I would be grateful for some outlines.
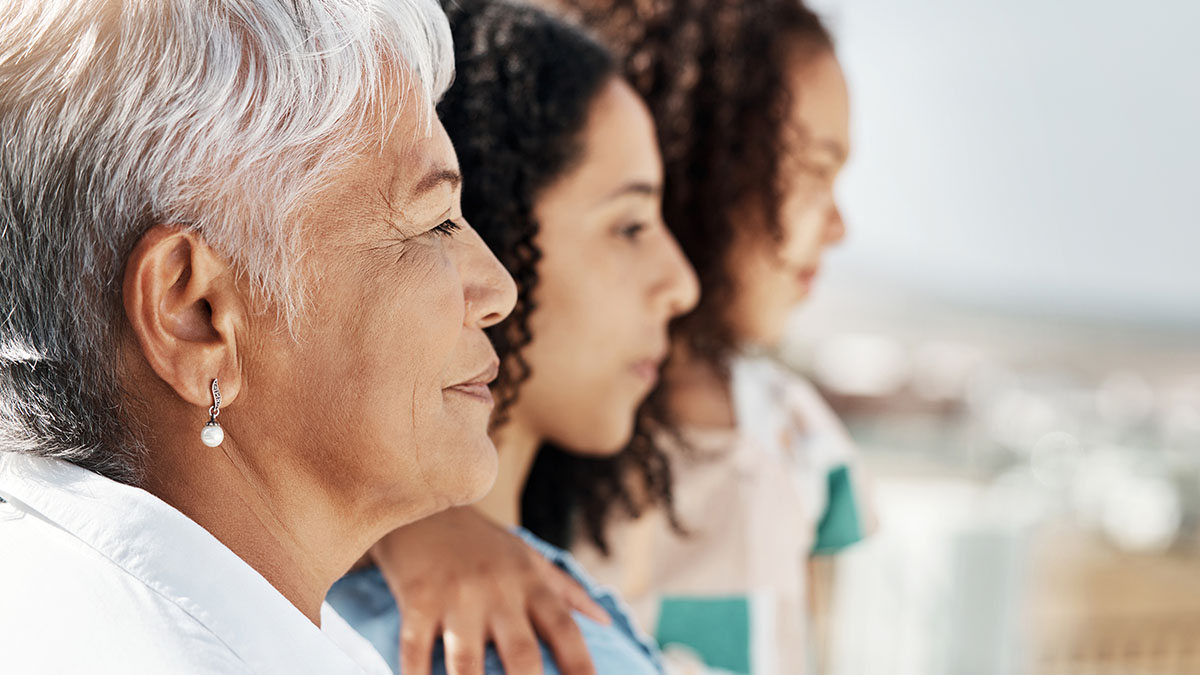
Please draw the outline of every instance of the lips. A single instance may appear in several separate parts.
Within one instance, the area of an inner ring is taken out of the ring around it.
[[[810,266],[797,271],[796,278],[802,285],[807,286],[812,284],[819,272],[819,266]]]
[[[453,391],[476,399],[489,405],[495,404],[489,385],[498,377],[499,369],[499,361],[494,359],[475,376],[464,381],[446,388],[447,391]]]
[[[653,385],[658,381],[660,375],[661,367],[667,356],[667,351],[664,349],[659,351],[656,355],[636,361],[631,367],[632,371],[641,379]]]

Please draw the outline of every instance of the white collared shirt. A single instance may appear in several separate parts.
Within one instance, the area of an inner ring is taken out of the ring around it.
[[[42,673],[355,673],[386,674],[391,672],[377,652],[327,605],[322,608],[322,628],[318,628],[256,571],[202,527],[147,491],[124,485],[65,462],[0,451],[0,573],[0,673],[19,675]]]

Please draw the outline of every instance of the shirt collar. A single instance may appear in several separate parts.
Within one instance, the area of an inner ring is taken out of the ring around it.
[[[340,618],[328,635],[316,626],[255,570],[201,526],[150,493],[111,480],[67,462],[19,453],[0,452],[0,497],[20,503],[22,510],[35,512],[79,540],[196,619],[208,629],[255,672],[360,673],[384,664],[356,662],[335,643],[346,644],[347,637],[339,632]],[[323,618],[333,611],[323,607]]]

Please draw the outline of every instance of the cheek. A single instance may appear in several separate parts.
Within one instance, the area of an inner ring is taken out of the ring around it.
[[[775,340],[792,307],[798,299],[796,275],[774,250],[762,247],[755,254],[740,256],[731,271],[735,289],[727,313],[739,340],[761,343],[769,343]]]
[[[658,322],[648,301],[648,286],[653,276],[652,266],[660,263],[656,257],[639,255],[621,243],[613,245],[606,241],[589,246],[590,255],[579,257],[573,265],[555,260],[543,265],[537,292],[538,307],[530,322],[537,343],[531,346],[534,357],[550,359],[556,367],[594,378],[614,377],[617,373],[615,363],[634,358],[654,345],[649,342],[658,337],[651,330]]]
[[[640,294],[636,272],[612,263],[624,261],[618,256],[607,262],[604,255],[596,255],[587,265],[560,270],[545,264],[539,281],[538,308],[529,324],[536,339],[524,352],[532,373],[520,390],[517,406],[540,428],[541,434],[574,451],[608,453],[627,443],[634,412],[644,393],[632,370],[633,363],[655,347],[650,341],[657,337],[645,329],[654,325],[644,314],[647,301]]]
[[[322,315],[319,339],[313,341],[308,367],[298,370],[311,373],[312,385],[327,393],[322,412],[335,412],[331,445],[338,447],[337,460],[342,466],[341,473],[362,484],[394,485],[418,459],[414,452],[430,434],[431,421],[440,416],[442,379],[448,358],[457,341],[462,322],[462,294],[455,276],[447,275],[438,258],[414,255],[390,268],[365,266],[350,274],[352,282],[316,300],[332,310]]]
[[[387,281],[394,288],[381,304],[377,315],[388,318],[375,324],[375,356],[364,366],[374,369],[374,379],[402,383],[407,423],[417,426],[417,436],[422,435],[422,426],[438,426],[432,421],[442,413],[442,388],[448,384],[457,354],[462,351],[464,312],[463,288],[457,271],[445,256],[429,254],[412,260],[406,274]],[[394,391],[395,385],[386,388]]]
[[[370,275],[370,279],[364,282],[369,288],[360,304],[347,319],[363,327],[358,347],[361,351],[359,362],[363,378],[368,381],[385,382],[392,379],[409,383],[409,388],[418,391],[441,388],[440,376],[446,366],[461,331],[463,320],[463,294],[456,270],[437,251],[418,251],[386,273]]]
[[[783,229],[783,241],[779,249],[780,256],[786,263],[798,265],[811,262],[820,248],[832,204],[832,197],[816,192],[809,192],[790,198],[781,210],[780,224]]]
[[[523,353],[531,368],[531,384],[594,381],[597,369],[603,373],[603,367],[596,368],[607,352],[599,347],[611,339],[611,325],[598,319],[610,298],[599,297],[577,278],[563,278],[547,269],[540,277],[537,292],[537,308],[528,323],[534,340]]]
[[[407,391],[398,392],[405,404],[394,417],[398,426],[411,435],[413,441],[406,450],[406,475],[414,493],[424,494],[434,510],[470,503],[484,496],[491,487],[497,472],[496,450],[487,433],[492,408],[443,389],[475,375],[494,353],[482,329],[465,329],[465,304],[461,279],[453,261],[441,257],[418,281],[412,294],[403,303],[405,332],[395,343],[396,361],[412,372]]]

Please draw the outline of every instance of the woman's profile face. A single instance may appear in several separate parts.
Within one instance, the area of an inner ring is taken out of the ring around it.
[[[654,385],[668,349],[668,320],[692,308],[698,299],[698,282],[661,218],[662,165],[651,117],[643,102],[623,80],[615,78],[595,97],[582,138],[582,154],[572,168],[539,195],[533,212],[541,228],[535,240],[543,256],[537,267],[538,281],[533,297],[537,306],[529,320],[533,339],[523,352],[532,373],[522,385],[512,415],[544,439],[579,452],[600,454],[618,451],[632,436],[635,411]]]
[[[794,92],[792,113],[785,130],[787,141],[779,169],[782,186],[780,211],[781,241],[767,234],[753,215],[748,216],[746,226],[739,227],[728,259],[735,292],[727,314],[739,340],[772,347],[781,339],[789,313],[806,298],[819,271],[825,248],[840,241],[845,236],[845,226],[833,193],[834,183],[844,165],[849,151],[849,112],[848,93],[841,68],[831,50],[824,49],[792,66],[790,91]]]
[[[308,248],[303,262],[309,293],[296,338],[271,332],[245,361],[250,367],[240,401],[253,401],[263,413],[253,422],[289,450],[270,470],[296,473],[326,490],[322,497],[356,517],[401,514],[414,520],[442,508],[479,499],[491,486],[498,468],[494,447],[486,432],[493,405],[487,384],[494,377],[498,359],[483,330],[509,314],[515,301],[515,283],[460,214],[458,160],[442,125],[435,120],[428,135],[413,114],[404,113],[384,145],[374,144],[329,186],[308,215],[304,227]],[[234,441],[238,440],[237,407],[221,417]]]

